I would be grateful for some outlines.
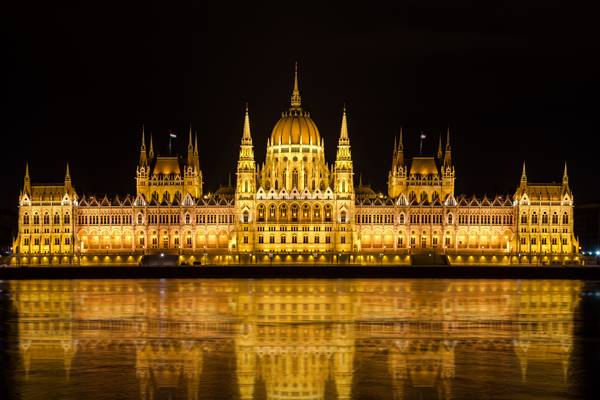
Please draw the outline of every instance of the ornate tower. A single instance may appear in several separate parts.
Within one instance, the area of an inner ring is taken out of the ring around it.
[[[202,196],[203,184],[203,179],[199,164],[198,148],[197,143],[197,135],[195,139],[195,143],[192,142],[192,129],[190,124],[186,164],[184,170],[185,191],[195,198]]]
[[[149,170],[150,164],[150,160],[148,159],[146,151],[144,126],[142,126],[142,140],[140,150],[140,157],[138,165],[136,169],[136,181],[137,193],[145,193],[145,189],[148,185]],[[150,158],[153,158],[152,141],[151,139],[150,143],[151,153]]]
[[[394,141],[394,145],[392,162],[392,166],[388,176],[388,195],[393,198],[395,198],[401,194],[406,181],[406,167],[404,159],[403,140],[403,132],[401,127],[400,132],[399,142]]]
[[[352,248],[352,238],[345,232],[352,231],[351,224],[354,219],[354,211],[355,199],[353,183],[353,168],[347,124],[346,110],[344,105],[343,111],[339,141],[338,140],[337,154],[334,169],[334,189],[336,201],[336,216],[335,220],[338,224],[338,235],[339,239],[336,244],[337,249],[343,251],[350,251]]]
[[[451,152],[450,137],[450,130],[449,127],[447,131],[446,146],[444,154],[443,164],[441,169],[442,181],[442,199],[445,199],[446,196],[450,194],[454,194],[455,171],[452,162]],[[438,156],[441,160],[441,137],[440,139],[439,148],[438,152]]]
[[[254,158],[253,146],[250,127],[248,107],[246,106],[242,138],[241,140],[239,157],[236,174],[237,178],[235,196],[236,202],[237,216],[236,225],[238,226],[237,235],[238,251],[253,251],[253,246],[252,229],[249,228],[253,225],[253,220],[255,204],[254,200],[256,191],[256,166]]]

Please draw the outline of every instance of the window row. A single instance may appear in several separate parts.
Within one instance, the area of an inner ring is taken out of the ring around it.
[[[51,221],[55,225],[61,224],[61,217],[59,213],[55,213],[51,220],[50,213],[44,213],[43,218],[42,216],[43,225],[50,225]],[[33,218],[30,218],[30,215],[28,213],[24,213],[23,218],[23,225],[29,225],[32,219],[34,225],[40,225],[40,215],[37,213],[33,214]],[[62,218],[64,224],[70,224],[70,216],[67,212]]]

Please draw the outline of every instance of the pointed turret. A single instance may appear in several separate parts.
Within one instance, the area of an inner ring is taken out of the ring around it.
[[[568,177],[567,168],[567,163],[565,160],[562,182],[564,186],[567,186],[569,181]]]
[[[251,134],[249,116],[248,105],[246,102],[245,117],[244,121],[243,132],[242,143],[248,145],[252,145],[252,141]]]
[[[194,151],[192,137],[192,128],[190,123],[189,132],[188,146],[187,161],[187,167],[192,167],[194,163]]]
[[[153,143],[152,132],[150,135],[150,136],[149,155],[148,153],[149,159],[150,160],[152,160],[154,157]]]
[[[26,163],[26,169],[24,178],[24,182],[23,193],[26,194],[30,194],[31,192],[31,185],[29,172],[28,163]]]
[[[527,183],[526,168],[526,164],[524,160],[522,168],[521,182],[522,184],[525,183],[525,184]]]
[[[298,74],[297,61],[295,64],[294,83],[294,85],[292,94],[291,99],[291,108],[294,109],[300,109],[301,107],[301,99],[299,90],[298,79]]]
[[[67,193],[71,193],[72,189],[72,185],[71,180],[69,166],[69,165],[67,161],[66,167],[66,171],[65,175],[64,184],[65,192]]]
[[[339,142],[341,145],[343,141],[345,145],[346,144],[349,143],[348,130],[347,125],[346,110],[345,103],[343,107],[343,112],[341,126]]]
[[[144,127],[142,124],[142,138],[140,150],[140,155],[139,166],[142,167],[146,167],[148,164],[145,141],[145,134]]]
[[[442,150],[442,142],[441,135],[440,133],[439,138],[437,154],[437,158],[440,160],[442,160],[443,155]]]
[[[403,142],[403,129],[401,126],[400,131],[399,140],[398,144],[397,153],[397,167],[399,167],[399,168],[404,166]]]
[[[242,139],[241,140],[237,171],[237,179],[236,192],[238,193],[238,197],[246,198],[256,191],[256,178],[256,165],[254,159],[253,145],[251,135],[248,104],[246,104],[244,118]]]
[[[444,169],[449,168],[451,168],[452,162],[451,155],[450,134],[450,129],[448,126],[447,133],[446,144],[445,148],[444,161]],[[440,139],[440,149],[441,147],[441,137]]]

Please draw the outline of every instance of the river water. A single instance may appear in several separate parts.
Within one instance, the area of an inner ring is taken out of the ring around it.
[[[600,377],[594,367],[600,364],[600,282],[539,280],[111,280],[27,281],[0,282],[1,399],[312,399],[574,399],[595,398],[600,389]]]

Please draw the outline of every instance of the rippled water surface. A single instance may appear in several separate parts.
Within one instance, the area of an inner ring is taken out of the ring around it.
[[[0,381],[3,399],[420,399],[572,399],[597,398],[600,377],[594,367],[600,364],[600,282],[487,280],[74,280],[70,281],[17,281],[0,283],[0,341],[2,345]]]

